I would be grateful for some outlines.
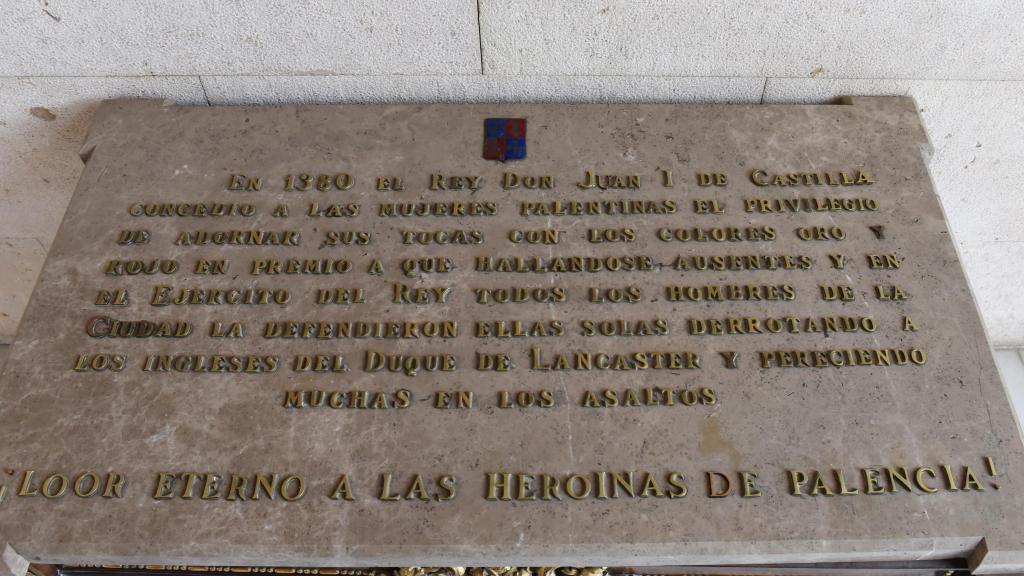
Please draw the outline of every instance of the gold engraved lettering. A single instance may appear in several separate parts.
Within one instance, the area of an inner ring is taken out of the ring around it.
[[[869,366],[879,366],[883,367],[894,366],[924,365],[928,359],[925,351],[918,348],[857,348],[853,349],[792,350],[758,351],[761,369],[780,368],[817,368]]]
[[[434,393],[434,407],[440,409],[465,409],[474,407],[474,397],[472,391],[460,390],[455,392],[438,391]]]
[[[563,371],[567,370],[586,371],[631,371],[701,369],[700,354],[693,352],[672,351],[664,352],[640,352],[614,353],[579,351],[568,353],[547,350],[543,352],[540,347],[531,346],[530,369],[541,371]]]
[[[148,244],[152,234],[147,230],[121,230],[118,235],[116,243],[120,245],[139,245]]]
[[[457,361],[454,355],[447,353],[415,355],[381,353],[371,349],[366,351],[364,358],[363,370],[367,372],[375,372],[384,371],[403,374],[411,377],[416,376],[421,372],[451,372],[457,370]]]
[[[355,182],[354,177],[348,173],[343,172],[335,174],[317,174],[315,175],[306,173],[292,174],[284,175],[283,191],[287,192],[294,191],[307,191],[314,188],[319,191],[323,192],[333,188],[334,189],[343,191],[352,188]]]
[[[413,304],[422,305],[438,303],[447,303],[452,291],[452,287],[444,287],[440,286],[419,288],[415,288],[403,283],[392,283],[392,302],[398,304]]]
[[[619,472],[600,471],[584,473],[543,474],[513,473],[509,472],[489,473],[485,474],[485,499],[495,501],[532,501],[536,500],[557,501],[563,500],[563,495],[573,500],[627,498],[665,498],[672,499],[684,497],[688,492],[684,477],[680,472],[673,471],[660,475],[645,470]],[[749,475],[751,497],[757,491],[753,484],[754,474]]]
[[[602,190],[611,189],[640,189],[640,175],[596,174],[589,170],[585,172],[583,180],[577,183],[577,187],[584,189],[597,188]]]
[[[938,491],[937,489],[928,485],[925,481],[925,475],[933,478],[935,477],[935,473],[933,469],[928,467],[917,468],[914,477],[915,483],[918,488],[924,492],[929,493],[933,493]]]
[[[112,291],[106,290],[98,290],[97,297],[94,303],[97,306],[126,306],[131,302],[127,290],[121,289]]]
[[[330,495],[329,498],[333,500],[342,500],[353,501],[354,497],[350,485],[348,474],[341,474]]]
[[[239,322],[231,322],[225,328],[224,323],[215,321],[210,324],[210,337],[215,338],[240,338],[244,337],[244,325]]]
[[[522,175],[512,172],[504,172],[502,179],[502,188],[506,190],[519,188],[530,189],[554,189],[554,177],[549,175],[541,175],[537,176],[529,175]]]
[[[566,288],[556,286],[548,288],[526,288],[522,287],[500,288],[480,288],[474,289],[476,304],[488,304],[525,303],[529,302],[550,303],[561,303],[567,301],[568,293]]]
[[[588,301],[595,303],[636,303],[641,301],[643,297],[642,289],[636,286],[627,286],[623,287],[603,287],[605,288],[591,287],[588,290]]]
[[[661,169],[660,171],[662,174],[662,183],[663,187],[670,188],[674,187],[673,176],[673,171],[666,169]]]
[[[478,230],[459,230],[413,231],[405,230],[401,231],[401,240],[403,244],[410,245],[467,245],[482,244],[484,241],[484,233]]]
[[[486,354],[478,351],[476,354],[477,360],[476,365],[476,369],[482,371],[487,371],[506,372],[512,369],[514,365],[507,353],[502,353]]]
[[[443,274],[450,273],[455,267],[454,261],[450,257],[438,256],[436,257],[408,258],[401,260],[401,267],[403,274],[407,277],[414,277],[423,274]]]
[[[404,186],[400,177],[395,177],[381,176],[376,179],[376,189],[380,191],[400,191],[404,190]]]
[[[127,365],[127,356],[119,354],[79,354],[72,369],[76,372],[102,372],[106,371],[117,372],[123,371]]]
[[[528,230],[521,230],[515,229],[510,231],[508,237],[509,241],[514,244],[528,243],[529,244],[540,244],[553,245],[559,243],[564,231],[547,228],[546,229]]]
[[[98,492],[101,486],[101,481],[98,475],[93,472],[86,472],[78,475],[74,480],[73,485],[73,491],[76,497],[87,498],[92,496]]]
[[[725,367],[729,369],[736,369],[740,366],[738,366],[739,353],[731,351],[727,352],[719,352],[725,363]]]
[[[657,228],[654,233],[658,239],[665,242],[716,242],[767,241],[774,241],[777,236],[776,230],[770,226],[750,226],[746,227],[715,227]]]
[[[827,285],[819,285],[822,300],[829,301],[854,301],[856,298],[855,294],[850,286],[844,285],[837,285],[833,286]]]
[[[205,275],[222,275],[227,273],[229,269],[229,261],[224,259],[210,260],[202,259],[198,259],[195,264],[194,271],[196,274]]]
[[[453,320],[437,321],[431,320],[409,321],[395,321],[382,320],[376,321],[326,322],[295,322],[287,321],[267,322],[264,327],[263,338],[294,339],[385,339],[454,338],[459,335],[459,323]]]
[[[961,489],[964,490],[974,490],[983,491],[985,489],[979,480],[976,474],[970,466],[964,466],[964,480]]]
[[[342,288],[326,289],[320,288],[316,290],[315,304],[320,305],[332,304],[339,305],[349,305],[366,303],[366,296],[363,288]]]
[[[742,199],[745,212],[766,214],[777,213],[820,212],[873,212],[879,209],[878,202],[872,198],[856,197],[851,198],[841,197],[810,197],[788,198],[772,198],[746,197]]]
[[[448,475],[441,475],[434,483],[429,483],[423,479],[422,475],[416,474],[409,480],[407,488],[402,492],[392,489],[393,476],[391,472],[381,474],[381,489],[378,495],[378,499],[385,501],[411,500],[428,501],[432,499],[438,501],[452,500],[455,496],[455,488],[456,480],[454,476]]]
[[[289,390],[285,392],[283,407],[293,409],[317,408],[371,410],[404,409],[410,406],[412,396],[411,391],[404,389],[399,389],[392,392],[369,392],[365,390],[328,391],[322,390]]]
[[[884,488],[880,485],[879,476],[880,472],[877,468],[862,468],[864,490],[865,494],[881,494],[885,492]]]
[[[68,479],[64,474],[55,473],[47,477],[43,482],[41,486],[40,492],[44,498],[51,499],[60,498],[66,493],[68,486]]]
[[[521,408],[528,408],[532,407],[549,408],[556,404],[554,394],[551,390],[543,389],[536,392],[532,391],[520,390],[514,393],[507,391],[498,391],[498,408],[505,409],[516,407]]]
[[[444,493],[435,493],[435,499],[438,501],[446,501],[454,499],[456,495],[456,478],[451,475],[443,475],[438,478],[437,483],[438,486]]]
[[[497,215],[497,205],[494,201],[474,202],[454,201],[450,202],[418,202],[396,203],[381,203],[378,207],[380,217],[425,217],[432,216],[439,217],[492,216]]]
[[[456,176],[446,175],[439,173],[433,173],[430,177],[430,190],[460,190],[467,189],[473,191],[479,190],[483,183],[481,176]]]
[[[874,285],[873,287],[876,298],[882,301],[903,301],[908,299],[909,295],[899,287],[894,285],[885,286],[881,285]]]
[[[877,269],[892,270],[896,270],[900,268],[901,260],[896,254],[867,254],[867,259],[870,269],[879,270]]]
[[[938,476],[934,467],[926,466],[911,468],[900,466],[858,468],[855,475],[847,477],[842,469],[832,469],[831,474],[823,473],[813,469],[807,470],[786,470],[788,488],[791,495],[831,496],[872,495],[902,491],[906,492],[933,493],[943,490],[954,492],[968,490],[976,490],[981,491],[985,489],[976,474],[970,466],[962,466],[963,479],[959,484],[951,466],[942,463],[941,467],[945,483],[940,485],[935,482]],[[855,487],[850,480],[860,483]]]
[[[290,230],[271,231],[257,229],[252,230],[196,231],[190,232],[186,231],[178,234],[173,243],[177,246],[206,246],[210,245],[223,246],[301,246],[301,236],[298,231]]]
[[[286,289],[270,289],[254,287],[240,288],[210,288],[190,287],[178,289],[176,293],[171,286],[156,285],[150,302],[151,306],[185,305],[285,305],[291,300],[291,293]]]
[[[559,320],[537,321],[511,320],[495,320],[493,321],[477,321],[474,335],[478,338],[511,338],[534,337],[556,337],[565,335],[564,323]]]
[[[908,471],[905,467],[887,467],[885,470],[887,476],[889,488],[889,492],[897,492],[897,484],[901,486],[908,492],[912,492],[913,488]],[[949,469],[945,465],[944,468]]]
[[[791,255],[749,254],[747,255],[697,255],[689,256],[679,255],[672,263],[672,269],[678,271],[732,271],[765,270],[771,271],[782,270],[807,270],[813,267],[814,261],[812,257],[804,255]]]
[[[627,255],[623,256],[591,256],[511,257],[477,256],[475,260],[475,272],[536,273],[562,273],[567,272],[578,273],[656,271],[657,267],[654,257],[647,255]]]
[[[156,487],[152,496],[155,499],[168,499],[175,498],[171,491],[176,474],[164,472],[159,472],[158,474]]]
[[[352,218],[358,216],[360,209],[359,204],[351,203],[339,203],[321,204],[318,202],[310,202],[306,214],[307,216],[313,218]]]
[[[179,321],[122,320],[104,316],[98,316],[90,319],[86,322],[85,331],[88,336],[95,338],[183,338],[190,336],[193,329],[191,322]]]
[[[769,173],[767,170],[758,168],[751,171],[750,176],[751,182],[759,186],[780,186],[784,187],[799,186],[838,186],[869,185],[875,182],[865,171],[812,172]]]
[[[301,476],[289,475],[284,478],[281,484],[279,492],[282,499],[290,502],[299,500],[303,498],[306,492],[305,481]]]
[[[121,498],[123,494],[123,490],[126,483],[126,477],[122,474],[115,472],[110,472],[107,476],[102,497],[105,498]]]
[[[247,499],[245,495],[247,487],[247,479],[243,476],[231,474],[225,500],[232,501],[244,501]]]
[[[229,181],[228,190],[237,191],[259,191],[262,187],[262,180],[258,177],[247,177],[242,174],[232,174]]]
[[[844,316],[806,317],[786,316],[757,318],[751,317],[733,317],[698,319],[693,317],[687,321],[688,333],[692,335],[751,335],[789,333],[793,334],[806,333],[820,333],[824,335],[839,333],[876,332],[877,324],[873,317]]]
[[[145,372],[167,373],[230,374],[252,374],[277,372],[281,359],[277,356],[206,354],[161,354],[146,356],[141,369]]]
[[[694,213],[701,214],[721,214],[725,213],[725,209],[724,204],[720,204],[718,199],[698,199],[694,201]]]
[[[628,242],[632,242],[636,240],[637,236],[635,230],[631,228],[609,228],[601,229],[591,228],[587,230],[587,238],[588,242],[593,243]]]
[[[588,408],[606,408],[652,406],[681,406],[686,407],[698,405],[705,406],[712,406],[717,404],[717,395],[711,388],[703,387],[697,389],[681,388],[677,389],[658,387],[635,388],[619,389],[588,390],[584,392],[580,405]]]
[[[352,269],[351,261],[344,259],[298,259],[294,258],[283,260],[279,260],[275,258],[254,259],[251,265],[250,274],[255,275],[328,275],[345,274]]]
[[[222,478],[216,474],[206,474],[204,478],[202,492],[200,499],[204,500],[219,499],[220,497],[217,491],[218,491]]]
[[[512,473],[487,473],[486,489],[485,498],[488,500],[501,500],[508,501],[512,500]],[[535,497],[529,498],[524,496],[523,499],[535,499]]]
[[[817,226],[815,227],[799,227],[795,229],[795,234],[800,240],[807,241],[841,241],[846,239],[846,232],[839,226],[824,227],[826,226]]]
[[[801,489],[808,482],[808,478],[804,472],[796,470],[786,470],[788,477],[790,490],[790,494],[796,496],[802,495]]]
[[[315,355],[303,354],[299,354],[294,357],[292,366],[292,370],[296,372],[329,373],[338,373],[348,371],[348,367],[342,354],[319,354]]]
[[[666,287],[666,297],[668,301],[673,302],[693,301],[698,302],[751,301],[787,301],[794,300],[796,296],[796,290],[789,284],[773,285],[749,285],[725,284],[723,285],[686,286],[675,285]]]
[[[159,472],[152,498],[157,500],[178,499],[188,500],[195,499],[197,494],[200,500],[258,501],[262,498],[273,500],[279,497],[287,502],[296,501],[304,497],[306,489],[304,478],[296,475],[287,475],[282,479],[280,474],[258,474],[247,476],[232,473],[222,474],[188,471],[179,473]]]
[[[763,493],[756,487],[757,473],[742,471],[738,473],[741,489],[741,496],[747,498],[760,497]]]
[[[109,260],[106,264],[104,273],[108,276],[132,276],[137,275],[174,274],[180,266],[176,260],[169,260],[155,259],[150,261],[132,260]]]
[[[705,187],[711,186],[722,187],[726,186],[728,180],[726,175],[721,173],[705,173],[697,172],[697,182],[698,186]]]
[[[642,319],[633,321],[621,319],[615,320],[598,320],[584,319],[577,321],[580,328],[580,335],[587,337],[599,336],[616,337],[657,336],[664,336],[669,334],[669,324],[666,319],[657,318],[650,320]]]
[[[340,230],[327,230],[324,235],[324,239],[320,247],[359,246],[363,246],[371,244],[372,240],[372,232],[368,231]]]
[[[726,497],[734,493],[735,489],[728,475],[717,471],[708,471],[705,473],[707,489],[707,496],[711,498],[721,498]]]
[[[518,486],[516,500],[522,501],[527,500],[536,500],[537,496],[535,488],[535,477],[527,474],[517,474],[517,480]]]
[[[616,199],[612,200],[566,201],[559,200],[534,202],[520,202],[520,216],[598,216],[603,215],[634,216],[676,214],[678,208],[676,201],[669,199],[654,200],[632,199]]]
[[[149,202],[131,204],[128,209],[128,213],[133,217],[163,218],[180,217],[216,218],[225,217],[254,217],[257,212],[255,205],[247,203],[220,203],[216,202],[200,203],[184,203],[164,202],[158,203]],[[148,240],[148,233],[143,237],[120,236],[118,242],[120,244],[145,244]]]

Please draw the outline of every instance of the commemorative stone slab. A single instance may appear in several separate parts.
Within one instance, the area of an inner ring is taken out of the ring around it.
[[[676,565],[967,558],[977,574],[1024,569],[1024,460],[1021,438],[925,164],[928,142],[911,99],[859,98],[822,106],[549,105],[188,107],[153,101],[110,101],[101,106],[81,153],[86,166],[21,325],[0,383],[0,542],[11,558],[62,563],[355,566],[448,565]]]

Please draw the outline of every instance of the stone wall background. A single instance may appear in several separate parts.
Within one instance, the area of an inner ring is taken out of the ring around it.
[[[264,104],[299,102],[635,102],[824,103],[839,95],[910,95],[916,99],[933,143],[931,171],[994,345],[1024,346],[1024,93],[1024,4],[1017,0],[896,1],[828,0],[820,1],[562,0],[367,0],[284,2],[261,0],[3,0],[0,9],[0,343],[10,341],[79,174],[78,148],[98,100],[115,97],[170,98],[183,105]]]

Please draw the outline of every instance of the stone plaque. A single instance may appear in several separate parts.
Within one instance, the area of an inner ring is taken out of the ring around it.
[[[927,139],[910,99],[866,98],[829,106],[322,106],[190,108],[150,101],[105,103],[81,152],[87,164],[22,323],[0,386],[0,536],[9,553],[32,561],[238,565],[635,565],[859,561],[967,558],[980,574],[1024,568],[1024,461],[1021,439],[926,168]]]

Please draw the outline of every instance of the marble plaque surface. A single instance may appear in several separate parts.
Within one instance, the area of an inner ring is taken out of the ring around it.
[[[858,98],[827,106],[544,105],[185,107],[157,101],[110,101],[99,110],[82,152],[86,166],[21,325],[0,383],[0,545],[30,561],[240,565],[645,565],[852,561],[967,558],[978,574],[1024,569],[1024,460],[1021,438],[926,167],[928,144],[912,99]]]

